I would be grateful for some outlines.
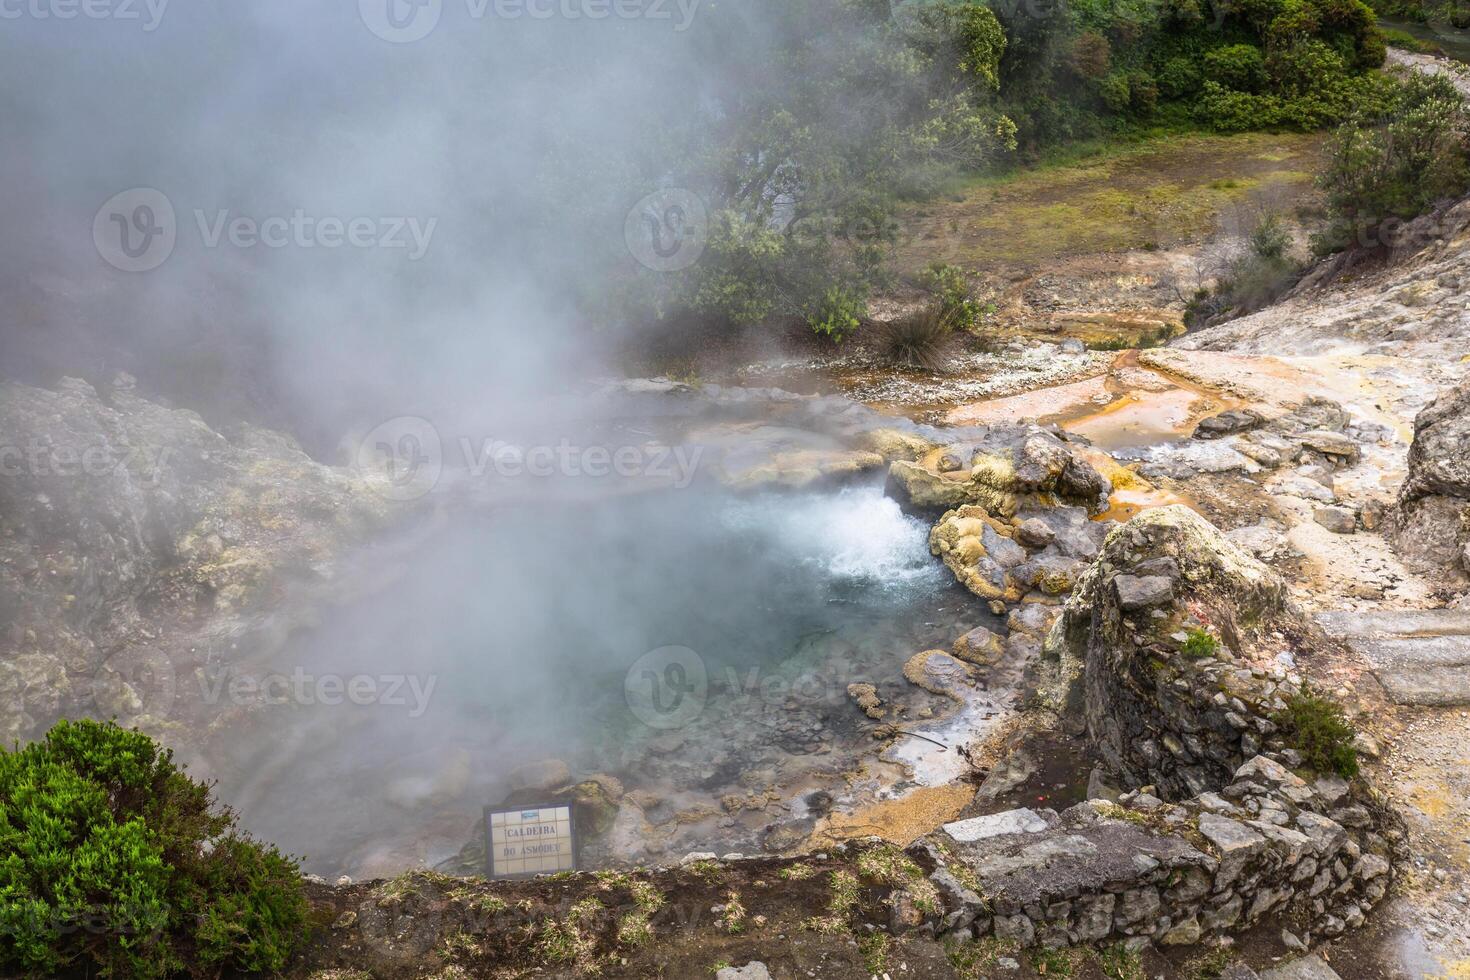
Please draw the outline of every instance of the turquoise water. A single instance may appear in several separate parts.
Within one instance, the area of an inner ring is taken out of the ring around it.
[[[861,681],[902,687],[902,663],[917,650],[948,646],[966,629],[996,622],[927,550],[928,523],[906,516],[874,484],[824,492],[739,496],[706,489],[619,498],[577,507],[517,508],[455,525],[421,548],[395,586],[370,602],[330,612],[279,661],[284,668],[300,662],[320,674],[408,675],[433,694],[416,717],[412,705],[282,706],[271,723],[272,746],[300,748],[274,778],[222,779],[222,798],[239,806],[249,828],[300,855],[320,874],[386,872],[380,862],[434,862],[462,844],[477,808],[504,797],[513,768],[547,759],[565,760],[576,773],[607,772],[684,810],[740,791],[752,773],[795,780],[810,768],[835,768],[873,746],[869,722],[847,701],[847,684]],[[323,800],[351,800],[351,805],[323,808]]]

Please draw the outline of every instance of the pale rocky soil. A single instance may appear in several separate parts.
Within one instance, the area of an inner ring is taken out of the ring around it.
[[[1324,503],[1391,505],[1402,483],[1415,414],[1470,370],[1470,202],[1463,202],[1414,229],[1428,245],[1416,254],[1404,248],[1386,262],[1350,271],[1327,283],[1311,278],[1284,302],[1263,311],[1177,340],[1168,347],[1114,362],[1106,372],[1061,386],[952,409],[950,421],[981,422],[1014,413],[1032,415],[1105,443],[1134,443],[1114,456],[1136,459],[1158,489],[1188,499],[1234,538],[1284,573],[1297,600],[1309,611],[1390,612],[1442,608],[1467,592],[1465,582],[1418,574],[1401,562],[1379,532],[1335,533],[1315,521],[1315,510]],[[1349,704],[1369,737],[1368,767],[1408,818],[1415,855],[1413,867],[1398,895],[1360,940],[1361,963],[1340,956],[1336,967],[1345,976],[1470,976],[1470,713],[1460,698],[1445,706],[1402,705],[1385,695],[1377,665],[1360,651],[1372,648],[1376,633],[1345,637],[1341,659],[1309,667],[1320,682]],[[1361,460],[1332,474],[1326,493],[1241,457],[1231,444],[1182,439],[1204,413],[1245,406],[1277,420],[1311,397],[1332,399],[1348,412],[1351,427],[1366,424]],[[1448,642],[1463,644],[1470,620],[1462,615]]]

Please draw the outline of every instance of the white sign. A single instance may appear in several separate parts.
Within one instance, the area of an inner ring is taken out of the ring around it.
[[[503,811],[486,810],[487,851],[490,877],[514,877],[576,870],[575,843],[570,806],[546,806]]]

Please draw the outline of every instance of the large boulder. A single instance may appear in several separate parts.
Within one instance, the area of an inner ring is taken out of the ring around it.
[[[1394,517],[1386,529],[1405,562],[1423,572],[1452,575],[1462,579],[1470,570],[1470,448],[1470,380],[1443,394],[1420,413],[1416,420],[1414,440],[1409,453],[1407,478],[1402,488]]]
[[[1097,514],[1106,509],[1113,487],[1107,477],[1054,433],[1038,427],[997,431],[988,439],[975,445],[936,449],[915,460],[897,460],[889,466],[888,493],[910,510],[936,513],[976,504],[997,517],[1010,518],[1023,508],[1072,504]]]
[[[1214,699],[1222,675],[1245,706],[1260,705],[1262,715],[1271,714],[1273,693],[1235,669],[1235,661],[1249,655],[1255,638],[1296,621],[1284,581],[1191,510],[1178,505],[1148,511],[1110,533],[1097,560],[1083,575],[1047,639],[1046,655],[1055,673],[1050,692],[1063,715],[1085,725],[1110,767],[1136,786],[1153,784],[1169,797],[1187,797],[1222,784],[1247,757],[1255,735],[1232,723]],[[1198,645],[1185,649],[1192,632],[1214,636],[1214,652],[1201,657]]]

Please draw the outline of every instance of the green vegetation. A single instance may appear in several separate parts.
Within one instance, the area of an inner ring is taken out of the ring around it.
[[[1354,778],[1360,773],[1357,752],[1353,745],[1356,732],[1348,721],[1340,705],[1310,690],[1305,690],[1300,694],[1287,700],[1285,710],[1274,715],[1272,719],[1282,730],[1291,745],[1301,752],[1307,765],[1317,772],[1333,772],[1345,778]]]
[[[857,941],[867,972],[873,975],[882,975],[889,969],[889,956],[892,939],[887,933],[879,931],[860,937]]]
[[[724,931],[731,934],[737,934],[743,932],[746,927],[747,912],[737,891],[730,891],[727,895],[723,911],[720,914],[719,920]]]
[[[214,807],[209,786],[190,780],[166,752],[144,734],[93,721],[62,722],[53,727],[44,740],[11,752],[0,747],[0,935],[0,966],[38,976],[74,971],[120,977],[162,977],[185,972],[214,975],[226,971],[278,972],[306,931],[307,908],[296,863],[236,830],[234,814]]]
[[[1391,46],[1417,53],[1440,56],[1444,54],[1444,50],[1440,45],[1428,40],[1421,38],[1402,30],[1391,28],[1380,27],[1386,43]]]
[[[1229,949],[1225,947],[1218,947],[1191,959],[1185,963],[1181,976],[1186,980],[1220,980],[1233,958]]]
[[[1367,105],[1338,129],[1329,144],[1330,160],[1319,181],[1327,194],[1330,226],[1312,242],[1315,251],[1322,255],[1354,245],[1369,246],[1393,244],[1395,224],[1423,213],[1438,200],[1461,194],[1470,186],[1470,111],[1451,83],[1441,76],[1411,75],[1382,108]]]
[[[957,328],[951,315],[946,313],[940,306],[934,304],[881,325],[875,350],[886,360],[901,367],[931,371],[940,371],[953,354],[957,339]]]
[[[591,974],[601,972],[597,956],[597,926],[606,909],[597,898],[587,898],[571,906],[565,920],[548,919],[543,925],[536,944],[537,951],[547,962],[555,964],[573,964],[578,973]]]
[[[988,309],[972,297],[969,282],[964,270],[954,265],[943,263],[933,263],[920,277],[920,282],[935,298],[941,318],[954,329],[968,331],[978,326]]]
[[[804,322],[817,334],[839,343],[864,323],[869,295],[891,285],[900,210],[916,201],[934,201],[968,175],[1039,158],[1053,148],[1140,132],[1314,130],[1342,121],[1365,104],[1382,112],[1393,85],[1378,72],[1386,51],[1372,11],[1359,0],[1262,0],[1212,7],[1199,0],[1087,0],[1066,4],[1008,4],[961,0],[753,0],[756,10],[721,27],[728,43],[740,43],[758,69],[729,82],[711,78],[708,98],[659,107],[664,118],[648,143],[666,151],[615,164],[628,170],[630,199],[672,184],[693,190],[707,210],[699,261],[673,272],[629,268],[626,254],[611,259],[625,274],[623,287],[597,295],[628,319],[723,323]],[[985,311],[969,296],[961,270],[941,263],[920,276],[954,329],[972,330]],[[1078,223],[1117,224],[1104,210],[1060,196],[1040,209],[1043,241]],[[1167,210],[1167,202],[1131,199],[1119,205],[1152,216]],[[660,215],[646,218],[657,234]]]
[[[1197,627],[1186,630],[1186,638],[1181,648],[1181,652],[1189,659],[1200,659],[1215,655],[1219,650],[1220,642],[1214,635],[1207,630]]]
[[[967,980],[979,980],[989,974],[1001,956],[1014,956],[1019,950],[1019,945],[1012,941],[998,939],[992,936],[986,936],[971,942],[960,943],[952,939],[945,942],[945,949],[948,960],[959,975]]]
[[[831,898],[824,916],[810,918],[804,923],[804,927],[810,930],[828,933],[845,933],[850,931],[849,917],[860,901],[860,884],[856,876],[846,870],[836,870],[830,876]]]
[[[1120,943],[1096,951],[1095,959],[1102,974],[1109,980],[1146,980],[1147,976],[1143,966],[1140,954],[1129,949]]]
[[[1074,975],[1083,957],[1082,951],[1074,948],[1040,948],[1029,952],[1028,957],[1037,974],[1041,976],[1050,977],[1070,978]]]
[[[1463,30],[1470,27],[1470,9],[1457,0],[1368,0],[1369,4],[1379,15],[1393,19],[1432,24],[1441,29]]]

